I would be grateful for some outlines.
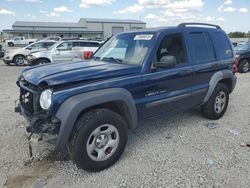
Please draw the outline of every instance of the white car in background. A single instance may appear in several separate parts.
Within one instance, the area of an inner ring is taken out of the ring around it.
[[[89,59],[96,50],[100,47],[101,43],[101,42],[97,41],[77,40],[69,40],[67,41],[61,41],[52,46],[47,50],[45,51],[35,52],[29,53],[31,54],[27,56],[27,60],[29,65],[37,65],[49,63],[53,63],[72,62],[76,62],[81,61],[85,59]]]
[[[60,37],[48,37],[42,40],[48,40],[61,41],[63,39]]]
[[[22,48],[18,48],[9,50],[6,51],[4,56],[3,59],[4,63],[8,65],[12,63],[16,64],[18,66],[22,66],[26,64],[26,59],[25,61],[26,56],[32,52],[38,51],[41,50],[45,50],[56,43],[56,41],[41,41],[34,43],[30,44],[27,46]]]
[[[10,40],[6,40],[5,42],[7,45],[11,47],[16,46],[23,46],[33,43],[37,41],[37,39],[26,39],[26,38],[22,36],[20,37],[15,37],[14,39]]]

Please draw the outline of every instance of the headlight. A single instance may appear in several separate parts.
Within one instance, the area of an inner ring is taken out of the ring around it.
[[[50,108],[52,99],[52,90],[48,89],[47,89],[43,91],[40,96],[40,100],[38,101],[40,101],[40,105],[42,109],[47,110]]]

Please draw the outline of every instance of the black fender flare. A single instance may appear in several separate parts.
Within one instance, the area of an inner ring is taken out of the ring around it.
[[[129,114],[131,119],[131,124],[130,126],[133,130],[138,124],[138,116],[136,106],[133,98],[129,91],[125,89],[121,88],[112,88],[108,89],[103,89],[76,95],[71,97],[64,101],[62,105],[59,108],[55,116],[62,121],[61,122],[59,133],[57,140],[56,147],[55,149],[58,151],[63,151],[67,145],[69,141],[73,128],[77,119],[81,112],[90,107],[109,102],[121,101],[127,106]]]
[[[232,89],[231,93],[234,89],[236,84],[237,79],[236,77],[231,70],[221,70],[223,71],[219,71],[214,74],[211,78],[209,83],[209,87],[207,92],[203,100],[203,104],[204,104],[208,101],[214,90],[217,84],[217,83],[226,78],[232,79],[231,80],[231,85],[232,83],[231,89],[232,87],[231,91]]]

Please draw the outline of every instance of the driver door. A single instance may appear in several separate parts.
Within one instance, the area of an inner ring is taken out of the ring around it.
[[[52,58],[54,63],[71,62],[73,60],[74,56],[72,49],[73,45],[72,46],[72,42],[66,41],[68,42],[64,42],[57,46],[55,50],[53,51]]]
[[[183,38],[182,33],[176,33],[172,34],[169,34],[163,37],[155,55],[155,62],[161,61],[161,58],[168,56],[174,56],[176,59],[176,63],[174,67],[164,68],[154,67],[154,62],[149,73],[143,75],[143,80],[142,85],[144,88],[144,105],[142,105],[142,118],[144,119],[163,114],[175,112],[183,109],[188,108],[192,105],[191,98],[191,89],[193,66],[188,62],[185,42]]]
[[[21,45],[22,43],[22,39],[21,41],[22,37],[17,37],[19,38],[15,38],[14,41],[16,45]]]

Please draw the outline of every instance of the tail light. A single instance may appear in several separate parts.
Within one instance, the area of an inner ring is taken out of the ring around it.
[[[93,51],[84,51],[83,55],[83,59],[90,59],[92,57],[93,53]]]
[[[234,64],[233,67],[233,72],[235,75],[238,71],[238,63],[239,63],[237,59],[236,59]]]

